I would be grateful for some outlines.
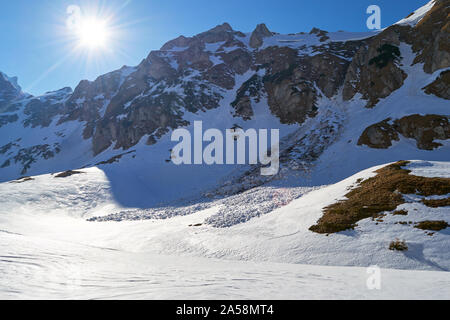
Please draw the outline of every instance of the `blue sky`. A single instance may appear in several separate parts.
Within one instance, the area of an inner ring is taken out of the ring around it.
[[[182,34],[189,36],[205,31],[224,22],[229,22],[236,31],[251,32],[257,24],[263,22],[273,31],[284,33],[291,33],[311,30],[313,26],[330,31],[344,30],[349,31],[367,31],[366,22],[368,16],[365,11],[369,5],[376,4],[382,9],[382,28],[394,23],[428,2],[428,0],[295,0],[259,1],[253,0],[229,0],[225,1],[211,0],[83,0],[17,0],[0,2],[0,40],[2,48],[0,52],[0,70],[11,76],[18,76],[20,85],[31,94],[38,94],[68,86],[75,87],[81,79],[94,80],[97,76],[119,68],[124,65],[137,65],[152,50],[158,49],[166,42]],[[71,4],[79,5],[84,11],[93,11],[94,6],[98,15],[113,15],[112,28],[113,37],[107,50],[98,50],[90,53],[86,50],[73,51],[76,43],[66,25],[67,16],[66,9]]]

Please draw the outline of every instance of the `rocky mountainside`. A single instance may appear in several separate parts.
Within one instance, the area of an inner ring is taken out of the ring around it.
[[[243,128],[282,128],[281,173],[271,179],[291,177],[294,171],[305,178],[301,183],[312,185],[336,181],[370,166],[396,160],[400,157],[433,160],[448,160],[450,155],[448,140],[450,136],[448,101],[450,97],[449,75],[450,60],[449,21],[450,1],[435,0],[398,23],[380,32],[360,33],[328,32],[314,28],[311,32],[283,35],[271,31],[263,23],[250,33],[236,31],[226,23],[192,37],[182,36],[167,43],[158,51],[152,51],[137,67],[126,67],[101,76],[94,81],[83,81],[73,90],[66,88],[37,97],[23,93],[15,79],[0,74],[0,181],[7,181],[21,176],[48,173],[98,165],[105,171],[138,176],[139,185],[168,179],[167,175],[174,167],[170,162],[170,131],[181,127],[192,128],[193,120],[203,120],[206,126],[224,129],[237,125]],[[219,192],[237,192],[268,182],[257,175],[256,167],[233,168],[219,169],[211,186],[226,185]],[[190,172],[176,173],[166,187],[183,180],[188,189],[198,173],[195,169]],[[332,166],[344,166],[341,172],[328,173]]]

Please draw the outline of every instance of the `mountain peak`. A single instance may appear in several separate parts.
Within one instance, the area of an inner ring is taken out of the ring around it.
[[[195,37],[205,42],[206,43],[213,43],[225,41],[232,41],[234,37],[234,35],[238,34],[239,32],[234,31],[230,25],[230,24],[226,23],[226,22],[213,28],[205,32],[199,34]]]
[[[235,34],[241,34],[234,31],[230,25],[230,24],[225,22],[205,32],[203,32],[193,37],[186,37],[182,35],[177,38],[167,42],[161,48],[162,51],[172,50],[174,48],[182,48],[190,46],[194,42],[199,39],[207,43],[213,43],[215,42],[231,40]]]
[[[206,32],[230,32],[234,31],[229,23],[225,22],[224,23],[213,28]]]
[[[18,84],[18,78],[16,77],[10,77],[5,74],[1,72],[0,73],[0,107],[4,105],[7,105],[14,100],[23,96],[24,94],[21,88]]]
[[[17,91],[21,91],[21,87],[18,84],[18,77],[10,77],[5,74],[4,73],[0,71],[1,78],[3,81],[8,83],[14,87]]]
[[[261,46],[263,43],[263,39],[267,37],[270,37],[274,34],[267,27],[263,22],[262,24],[258,24],[256,28],[253,32],[251,36],[250,42],[250,46],[253,48],[257,48]]]

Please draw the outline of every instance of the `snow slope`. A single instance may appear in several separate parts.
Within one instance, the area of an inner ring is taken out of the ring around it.
[[[248,200],[258,196],[274,199],[274,210],[263,216],[226,228],[219,228],[206,224],[195,227],[189,226],[203,223],[223,209],[222,200],[213,201],[205,208],[192,209],[185,215],[141,221],[109,222],[89,222],[85,219],[120,209],[120,205],[114,201],[106,174],[97,168],[83,169],[84,173],[63,178],[47,175],[34,177],[30,182],[0,184],[0,235],[1,269],[0,298],[181,298],[187,295],[193,298],[307,298],[328,299],[351,298],[361,299],[426,298],[450,298],[450,277],[449,228],[430,237],[423,231],[394,223],[402,220],[396,216],[387,216],[384,223],[377,224],[370,219],[361,221],[355,230],[327,236],[313,233],[307,229],[321,217],[322,208],[342,198],[359,178],[365,179],[374,175],[376,167],[364,171],[337,184],[313,190],[291,201],[275,196],[273,188],[261,188],[242,194],[239,203],[233,210],[246,210]],[[430,209],[414,201],[401,206],[411,211],[408,220],[419,221],[428,218],[448,220],[449,208]],[[427,176],[449,176],[450,163],[414,161],[410,166],[415,174]],[[369,291],[364,283],[368,276],[365,268],[374,265],[389,269],[428,270],[432,272],[382,270],[384,288],[380,291]],[[396,238],[405,239],[411,248],[405,254],[388,250],[389,243]],[[276,190],[284,194],[291,192],[286,188]]]
[[[324,267],[267,263],[256,263],[194,258],[182,258],[141,253],[139,254],[23,236],[0,232],[0,246],[2,253],[0,260],[0,299],[184,299],[274,299],[448,299],[450,295],[450,273],[419,271],[381,270],[381,290],[369,290],[366,284],[370,275],[365,268]]]
[[[396,23],[396,24],[403,25],[408,25],[413,27],[417,25],[423,18],[433,7],[435,3],[435,0],[432,0],[422,7],[413,12],[411,15],[403,19]]]
[[[448,229],[429,238],[423,231],[394,224],[399,218],[392,216],[386,218],[386,223],[377,225],[369,219],[361,222],[356,230],[327,236],[320,235],[307,231],[321,216],[324,207],[343,197],[359,178],[371,178],[378,166],[364,171],[337,184],[296,193],[290,188],[263,187],[241,194],[234,206],[222,199],[210,200],[207,206],[185,207],[181,203],[174,214],[141,221],[107,222],[87,222],[88,218],[105,215],[122,209],[112,196],[108,179],[101,170],[94,168],[81,170],[85,173],[61,179],[50,175],[38,176],[34,180],[21,183],[1,183],[0,190],[2,196],[0,212],[0,229],[9,232],[135,252],[150,252],[158,254],[176,254],[244,260],[351,266],[368,266],[374,264],[389,268],[444,270],[450,270],[450,258],[448,250]],[[259,207],[249,205],[250,200],[259,197],[269,199],[273,204],[269,213],[223,229],[204,222],[222,212],[251,212]],[[429,209],[416,203],[406,204],[419,210],[407,219],[429,217],[446,219],[448,208]],[[417,248],[405,254],[393,253],[386,249],[391,241],[400,236],[409,242],[417,243]],[[423,163],[422,170],[438,170],[445,175],[450,171],[450,163],[415,162],[415,167]],[[278,195],[290,193],[297,199],[287,199]],[[204,223],[198,227],[188,226]]]

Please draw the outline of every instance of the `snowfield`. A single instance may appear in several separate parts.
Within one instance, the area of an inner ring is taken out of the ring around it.
[[[140,253],[139,254],[29,237],[0,232],[2,255],[0,259],[0,299],[187,299],[341,299],[447,299],[450,295],[450,274],[441,272],[388,270],[381,270],[381,289],[368,290],[367,281],[370,275],[365,268],[331,267],[268,263],[257,263],[209,259],[173,257]]]
[[[264,186],[229,199],[211,199],[196,207],[179,205],[178,215],[174,204],[170,216],[131,221],[89,222],[89,218],[106,216],[112,212],[128,210],[115,201],[106,175],[97,168],[81,169],[83,173],[59,179],[52,175],[37,176],[28,181],[24,180],[0,184],[1,203],[0,210],[0,298],[29,298],[148,299],[205,298],[236,299],[405,299],[450,299],[450,245],[448,228],[429,236],[425,231],[396,223],[403,218],[387,214],[383,224],[367,219],[360,222],[355,230],[326,236],[313,233],[308,230],[322,216],[322,209],[340,199],[361,179],[366,179],[375,175],[374,171],[383,166],[379,166],[361,172],[335,185],[300,190],[296,188]],[[428,208],[411,197],[402,207],[411,212],[407,220],[420,221],[425,219],[448,220],[449,207]],[[449,176],[450,162],[413,161],[409,166],[414,174],[425,176]],[[254,212],[257,208],[251,199],[264,199],[270,212],[225,227],[212,223],[217,215],[231,219],[239,212]],[[366,268],[375,265],[382,268],[382,290],[368,290],[366,283],[369,276]],[[406,241],[411,249],[403,253],[388,250],[389,243],[397,238]]]

